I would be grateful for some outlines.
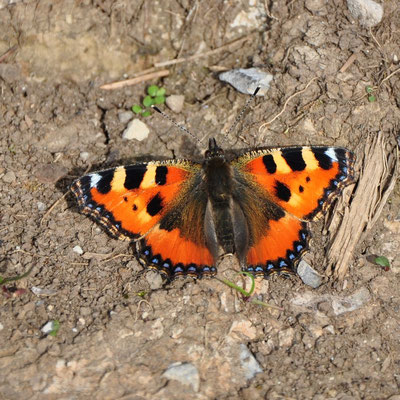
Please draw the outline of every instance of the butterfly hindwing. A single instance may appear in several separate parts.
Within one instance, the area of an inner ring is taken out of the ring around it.
[[[246,190],[249,198],[254,197],[254,193],[259,192],[257,210],[264,208],[270,211],[269,215],[262,216],[258,211],[251,210],[246,211],[249,202],[243,194],[237,197],[245,200],[241,205],[255,230],[252,234],[247,255],[247,264],[244,269],[257,275],[268,275],[275,272],[289,272],[293,271],[300,256],[307,248],[310,234],[306,222],[318,217],[326,208],[334,197],[338,195],[342,187],[351,181],[353,169],[353,155],[345,149],[333,147],[308,147],[304,146],[275,149],[261,149],[246,153],[231,163],[243,181],[252,182],[256,189]],[[252,222],[252,217],[258,213],[257,219]]]

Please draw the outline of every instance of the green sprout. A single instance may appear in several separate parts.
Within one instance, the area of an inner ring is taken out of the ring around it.
[[[165,96],[166,90],[165,88],[161,88],[156,85],[152,85],[147,88],[147,94],[144,98],[142,102],[142,106],[137,104],[132,106],[132,111],[136,114],[140,115],[144,117],[151,115],[151,105],[159,105],[165,103]]]
[[[230,287],[243,295],[244,299],[251,302],[253,304],[259,305],[270,308],[282,311],[283,309],[279,307],[271,305],[254,298],[251,298],[255,288],[255,280],[254,276],[250,273],[245,271],[241,271],[236,274],[238,274],[245,275],[251,279],[251,287],[249,291],[247,291],[241,287],[230,281],[225,279],[217,279],[219,280],[226,285]]]
[[[58,320],[54,320],[53,322],[52,320],[52,329],[49,334],[51,336],[55,337],[57,334],[60,328],[60,322]]]
[[[374,94],[374,88],[371,86],[366,86],[366,91],[368,95],[368,101],[371,102],[375,102],[376,100],[376,96]]]
[[[5,278],[5,277],[0,276],[0,285],[3,285],[7,283],[12,281],[16,281],[20,280],[24,278],[30,274],[33,268],[33,265],[32,267],[28,269],[28,271],[21,275],[17,275],[12,277]]]
[[[390,267],[390,263],[388,259],[384,256],[377,256],[374,261],[376,264],[384,268],[384,270],[388,271]]]

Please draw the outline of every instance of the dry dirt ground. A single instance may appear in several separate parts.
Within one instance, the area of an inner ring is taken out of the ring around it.
[[[178,280],[164,286],[157,273],[142,270],[127,243],[112,239],[94,223],[79,213],[68,188],[71,182],[86,171],[140,159],[184,157],[196,158],[205,150],[156,114],[146,119],[151,135],[142,142],[121,140],[126,124],[119,121],[118,114],[140,101],[149,82],[110,91],[100,90],[100,84],[132,77],[160,62],[216,50],[210,55],[166,66],[170,76],[154,82],[166,88],[168,93],[185,95],[184,110],[174,117],[201,138],[222,137],[248,98],[218,80],[218,70],[257,66],[275,75],[267,97],[257,98],[241,124],[241,141],[237,130],[225,141],[232,147],[320,144],[348,146],[362,161],[366,142],[378,134],[384,139],[384,158],[395,155],[400,101],[400,24],[398,0],[385,0],[383,21],[373,29],[363,28],[348,12],[345,2],[336,0],[219,1],[202,0],[132,1],[16,1],[1,0],[0,8],[0,85],[0,191],[1,277],[12,277],[32,269],[28,277],[3,285],[0,300],[0,399],[326,399],[396,399],[400,389],[400,256],[400,187],[395,185],[376,219],[358,241],[343,281],[328,280],[316,290],[304,285],[299,278],[285,279],[278,277],[258,283],[257,298],[283,308],[279,311],[250,303],[216,279]],[[324,272],[324,223],[314,225],[316,242],[307,258],[317,271]],[[374,254],[386,256],[392,264],[388,271],[366,260]],[[41,329],[48,321],[60,321],[56,336],[45,335]],[[372,86],[377,101],[367,101],[366,86]],[[284,110],[262,133],[258,128]],[[341,70],[353,53],[354,61]]]

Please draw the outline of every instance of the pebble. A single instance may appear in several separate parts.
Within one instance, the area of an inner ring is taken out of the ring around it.
[[[360,289],[352,294],[352,295],[341,298],[339,297],[333,297],[332,302],[332,307],[335,315],[339,315],[345,313],[353,311],[361,307],[370,300],[371,296],[367,288],[360,288]]]
[[[37,202],[37,206],[39,211],[45,211],[46,209],[46,204],[42,202],[38,201],[40,202]]]
[[[118,112],[118,118],[121,123],[125,124],[129,122],[134,117],[134,113],[131,111],[120,111],[122,112]]]
[[[130,121],[127,127],[124,131],[121,137],[125,140],[130,140],[135,139],[139,141],[141,141],[147,138],[149,134],[149,129],[145,123],[138,119],[133,119],[135,120]]]
[[[321,285],[323,277],[309,265],[306,261],[302,260],[301,260],[297,268],[297,273],[300,277],[302,279],[303,283],[313,288],[317,288]]]
[[[245,344],[241,343],[243,344],[240,344],[240,362],[246,379],[251,379],[257,374],[263,372],[263,371],[260,365]]]
[[[35,295],[40,296],[49,296],[54,295],[57,291],[53,289],[40,288],[40,287],[33,286],[32,288],[31,286],[31,290]]]
[[[13,171],[9,171],[2,178],[5,183],[12,183],[16,180],[16,176],[14,172]]]
[[[180,113],[182,111],[184,104],[184,96],[182,95],[171,95],[166,98],[166,104],[172,111],[176,113]]]
[[[163,284],[163,280],[161,274],[156,271],[152,270],[148,270],[146,274],[146,279],[149,284],[151,289],[154,290],[161,288]]]
[[[87,161],[89,157],[89,153],[85,151],[83,152],[81,152],[80,155],[80,159],[83,161]]]
[[[83,249],[78,245],[76,245],[72,250],[76,253],[80,255],[84,254],[83,253]]]
[[[361,25],[367,27],[371,27],[375,26],[381,22],[383,15],[383,8],[381,4],[379,4],[372,0],[347,0],[347,5],[349,10],[353,17],[357,19]]]
[[[162,376],[168,379],[176,380],[182,384],[187,386],[191,386],[195,392],[199,392],[200,381],[200,377],[197,368],[193,364],[189,363],[184,363],[178,362],[169,365],[167,369]]]
[[[0,331],[4,329],[4,326],[1,322],[0,325]]]
[[[250,68],[248,69],[234,69],[220,74],[219,79],[232,85],[236,89],[240,92],[246,94],[253,94],[257,87],[260,87],[260,89],[256,96],[264,96],[267,92],[270,86],[270,83],[274,76],[257,68]]]
[[[47,335],[48,334],[54,330],[55,326],[55,322],[53,321],[48,321],[41,329],[42,332]]]

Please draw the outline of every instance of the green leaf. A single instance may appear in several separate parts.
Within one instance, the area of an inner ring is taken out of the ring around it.
[[[142,111],[143,110],[141,106],[136,104],[137,105],[133,105],[132,107],[132,111],[137,114],[140,114]]]
[[[166,89],[164,88],[159,88],[156,93],[155,95],[156,97],[160,96],[164,96],[166,92]]]
[[[368,95],[368,101],[371,102],[375,102],[376,101],[376,97],[374,95],[370,95],[369,97]]]
[[[145,107],[150,107],[153,103],[154,101],[152,97],[150,96],[146,96],[143,100],[143,102],[142,102]]]
[[[52,328],[53,328],[51,332],[50,331],[49,335],[55,337],[57,334],[60,328],[60,322],[58,320],[54,320],[53,323]]]
[[[158,96],[154,98],[154,100],[153,104],[157,105],[162,104],[165,102],[165,96]]]
[[[140,291],[135,294],[140,297],[144,297],[147,293],[146,291]]]
[[[147,90],[148,95],[152,96],[150,97],[154,97],[156,96],[159,89],[160,88],[156,85],[152,85],[148,87]]]
[[[151,111],[149,110],[145,110],[147,111],[143,111],[142,115],[143,117],[147,117],[151,115]]]
[[[370,86],[366,86],[366,88],[365,89],[368,94],[370,94],[375,90]]]
[[[374,260],[377,265],[384,267],[390,267],[390,263],[388,259],[384,256],[379,256],[374,259],[376,260]]]

